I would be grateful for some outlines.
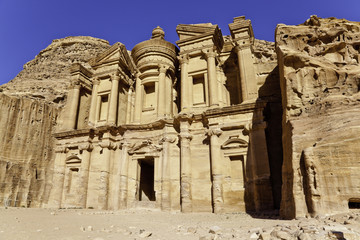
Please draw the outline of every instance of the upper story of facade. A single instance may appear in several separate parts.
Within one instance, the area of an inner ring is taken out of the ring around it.
[[[164,39],[165,33],[159,26],[153,30],[151,39],[137,44],[130,53],[122,43],[116,43],[107,50],[89,61],[90,69],[78,64],[71,65],[72,83],[60,128],[65,131],[92,127],[146,124],[161,120],[170,120],[180,113],[191,113],[200,114],[210,109],[220,109],[228,107],[251,104],[258,99],[258,82],[255,72],[253,52],[254,38],[251,22],[243,17],[237,17],[229,26],[231,36],[223,36],[219,27],[211,24],[179,24],[176,29],[179,39],[176,43],[178,47]]]

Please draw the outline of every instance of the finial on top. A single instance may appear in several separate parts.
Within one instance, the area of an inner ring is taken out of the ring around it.
[[[164,39],[165,33],[161,27],[157,26],[157,27],[153,29],[152,34],[151,40],[152,39]]]

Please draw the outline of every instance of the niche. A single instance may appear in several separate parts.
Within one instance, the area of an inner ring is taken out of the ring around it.
[[[143,111],[155,110],[154,106],[156,102],[155,85],[155,83],[153,82],[145,84],[144,85],[143,104]]]
[[[70,194],[74,193],[78,186],[77,185],[79,178],[79,171],[81,164],[81,159],[80,159],[76,156],[71,156],[71,158],[66,161],[66,168],[67,166],[66,177],[67,179],[65,188],[67,193]]]
[[[205,79],[203,74],[199,75],[197,75],[192,77],[193,79],[193,101],[194,105],[203,104],[205,104],[206,101],[205,96]]]
[[[238,155],[234,156],[230,156],[230,166],[231,170],[230,175],[233,182],[238,184],[239,186],[244,187],[245,187],[245,176],[244,161],[244,157],[241,155]]]
[[[105,95],[100,95],[100,102],[99,117],[99,121],[105,121],[107,119],[108,111],[109,99],[108,94],[103,94]]]

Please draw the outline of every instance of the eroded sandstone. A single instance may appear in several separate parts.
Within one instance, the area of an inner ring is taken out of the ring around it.
[[[282,216],[292,217],[304,215],[308,213],[314,215],[347,210],[352,201],[359,202],[360,166],[358,161],[360,157],[359,144],[360,122],[359,118],[360,96],[359,90],[360,84],[359,52],[360,40],[360,23],[333,18],[323,19],[313,16],[303,24],[296,26],[279,25],[276,30],[276,41],[281,83],[283,108],[283,144],[284,154],[282,200]]]

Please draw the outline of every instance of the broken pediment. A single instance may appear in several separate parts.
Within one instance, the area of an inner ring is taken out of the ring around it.
[[[126,69],[130,72],[134,74],[136,71],[136,66],[129,54],[124,44],[118,42],[113,45],[110,48],[89,61],[89,64],[95,69],[104,64],[113,63],[119,62],[118,63],[121,67]]]
[[[218,25],[212,25],[210,22],[205,24],[179,24],[176,29],[178,35],[180,40],[175,43],[181,48],[188,45],[196,45],[197,49],[200,41],[204,43],[199,45],[204,46],[212,45],[216,46],[220,50],[222,47],[224,42],[221,31]],[[182,50],[188,50],[187,49]]]
[[[213,25],[210,23],[204,23],[200,24],[179,24],[176,29],[176,31],[180,39],[181,40],[185,39],[189,37],[201,35],[205,33],[214,33],[218,25]]]

